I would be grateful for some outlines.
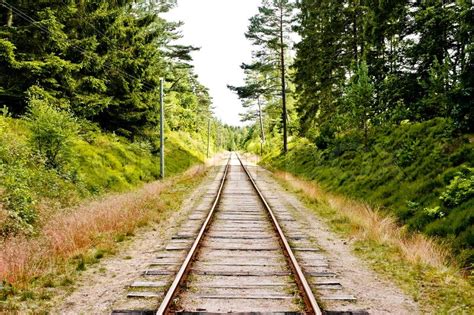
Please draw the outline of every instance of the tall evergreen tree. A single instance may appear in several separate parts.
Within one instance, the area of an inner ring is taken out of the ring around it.
[[[349,124],[362,131],[364,140],[365,149],[368,150],[368,141],[369,125],[376,113],[374,106],[374,88],[369,78],[367,65],[365,61],[361,61],[355,68],[355,73],[352,77],[344,98],[347,108]]]
[[[353,52],[353,49],[348,50],[346,45],[341,39],[345,36],[346,24],[344,17],[344,5],[328,0],[302,0],[299,4],[300,11],[297,29],[302,41],[296,44],[297,52],[295,63],[296,72],[295,77],[296,89],[299,97],[298,110],[300,114],[301,124],[304,133],[334,119],[334,113],[341,104],[340,99],[343,93],[344,83],[346,76],[346,70],[350,67],[351,63],[344,52]]]
[[[93,0],[61,1],[50,0],[38,2],[18,1],[0,2],[0,20],[3,24],[0,29],[0,103],[9,107],[11,112],[18,115],[25,114],[30,94],[34,93],[36,98],[41,98],[58,108],[70,110],[79,116],[98,123],[105,129],[118,132],[129,137],[142,133],[157,124],[157,110],[159,77],[165,77],[190,59],[189,53],[193,47],[172,45],[170,41],[176,38],[180,24],[167,22],[159,16],[162,11],[166,11],[174,4],[174,0],[150,1],[103,1]],[[185,70],[184,75],[188,77],[193,76]]]
[[[263,113],[265,102],[268,98],[272,98],[272,87],[267,85],[268,82],[264,76],[266,74],[253,70],[245,70],[246,77],[244,86],[237,87],[233,86],[228,86],[232,91],[236,92],[239,98],[242,102],[243,107],[247,109],[247,113],[241,113],[242,121],[255,121],[255,124],[259,126],[260,131],[261,153],[263,153],[263,146],[265,142],[265,131]]]
[[[300,11],[297,28],[302,40],[297,45],[296,71],[295,80],[299,98],[298,102],[302,131],[307,135],[317,134],[318,130],[344,131],[339,117],[344,117],[348,110],[343,101],[348,90],[344,87],[352,84],[349,79],[354,75],[352,64],[359,64],[362,60],[367,62],[368,76],[373,85],[374,104],[372,109],[371,124],[399,123],[403,120],[418,121],[428,120],[437,117],[451,118],[461,130],[471,130],[473,125],[472,86],[472,44],[473,24],[472,3],[468,1],[440,1],[434,0],[418,1],[396,0],[346,0],[337,3],[327,0],[307,1],[303,0],[298,3]]]
[[[250,25],[246,36],[257,48],[254,57],[254,63],[246,68],[267,72],[278,71],[277,77],[280,82],[280,88],[282,107],[283,148],[283,152],[287,152],[287,144],[288,132],[287,123],[288,119],[287,108],[287,64],[286,60],[292,28],[294,5],[290,0],[263,0],[259,9],[259,13],[250,19]]]

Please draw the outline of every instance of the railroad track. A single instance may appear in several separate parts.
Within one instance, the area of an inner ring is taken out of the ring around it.
[[[127,295],[138,299],[133,309],[151,308],[143,306],[141,298],[161,300],[158,311],[137,312],[131,311],[114,311],[113,314],[160,314],[227,313],[231,312],[248,313],[323,314],[305,275],[332,278],[334,274],[324,271],[327,263],[321,260],[319,249],[310,246],[301,232],[294,229],[285,235],[281,224],[290,225],[294,219],[285,212],[278,209],[273,210],[259,189],[251,173],[236,154],[232,152],[223,171],[222,177],[214,181],[204,198],[208,201],[209,207],[196,210],[182,230],[172,238],[172,242],[144,273],[144,277],[168,277],[168,280],[152,281],[139,281],[131,285],[135,289]],[[340,284],[331,280],[318,281],[319,285],[323,285],[331,289],[339,289]],[[159,287],[168,288],[166,294],[148,291]],[[297,250],[302,261],[301,267],[293,250]],[[303,240],[305,246],[297,245]],[[334,298],[340,300],[341,295]]]
[[[254,180],[237,155],[231,154],[212,207],[199,233],[156,314],[167,314],[180,310],[230,311],[265,312],[304,312],[308,314],[322,314],[320,309],[305,277],[273,212],[264,197],[260,192]]]

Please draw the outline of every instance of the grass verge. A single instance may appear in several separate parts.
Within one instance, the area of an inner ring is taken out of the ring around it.
[[[268,139],[271,143],[262,162],[273,167],[316,182],[328,191],[341,194],[371,205],[395,216],[400,224],[406,225],[411,231],[419,231],[427,235],[450,243],[449,247],[459,264],[466,268],[474,269],[474,198],[474,145],[469,134],[458,134],[451,121],[442,119],[435,119],[420,123],[405,123],[395,126],[381,126],[372,129],[368,149],[359,134],[346,131],[332,139],[294,137],[289,139],[289,149],[287,154],[281,154],[280,150],[273,147],[280,140]]]
[[[196,166],[181,174],[163,181],[159,181],[144,185],[142,188],[127,193],[110,195],[102,198],[56,214],[46,222],[37,236],[33,238],[12,237],[0,243],[0,278],[4,279],[0,292],[0,312],[30,310],[41,312],[48,308],[48,302],[58,289],[65,290],[71,289],[80,272],[101,259],[116,252],[121,242],[133,235],[139,228],[164,219],[174,210],[179,208],[184,198],[204,177],[206,170],[204,166]]]
[[[285,188],[297,194],[313,212],[323,219],[334,232],[341,236],[352,240],[353,251],[359,256],[370,264],[373,269],[391,281],[395,282],[403,291],[419,303],[422,312],[448,314],[468,314],[474,311],[473,276],[466,275],[455,265],[446,248],[425,235],[410,232],[396,224],[396,218],[372,208],[367,205],[336,194],[329,193],[313,182],[300,179],[287,172],[276,171],[273,175]]]

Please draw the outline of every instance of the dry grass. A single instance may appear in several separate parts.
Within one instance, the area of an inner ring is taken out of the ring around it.
[[[353,250],[377,272],[395,283],[407,294],[420,304],[421,313],[434,314],[473,314],[474,307],[473,300],[472,278],[462,272],[453,262],[449,250],[432,239],[419,233],[411,233],[397,224],[395,218],[370,207],[366,204],[349,199],[340,195],[329,193],[313,182],[303,180],[284,172],[277,172],[276,177],[282,181],[288,187],[295,190],[308,201],[309,207],[325,220],[329,227],[339,234],[353,239]]]
[[[0,243],[0,277],[18,288],[27,287],[33,278],[49,273],[61,263],[94,247],[105,242],[113,242],[114,236],[133,233],[136,228],[153,220],[158,220],[165,206],[160,198],[160,194],[169,189],[178,182],[196,178],[203,174],[206,170],[202,165],[192,168],[182,175],[177,177],[144,185],[142,188],[128,193],[111,195],[70,209],[66,209],[52,216],[43,226],[38,237],[33,238],[19,237],[12,237]]]
[[[328,193],[316,184],[312,182],[300,179],[287,172],[278,171],[274,173],[277,178],[285,180],[293,189],[300,191],[310,200],[325,203],[341,215],[349,220],[354,228],[351,232],[353,238],[357,240],[370,240],[382,244],[386,244],[396,247],[407,261],[414,263],[422,263],[437,268],[444,268],[447,264],[449,260],[449,251],[428,237],[418,233],[410,233],[398,225],[394,217],[372,208],[366,204],[352,200],[342,196]]]

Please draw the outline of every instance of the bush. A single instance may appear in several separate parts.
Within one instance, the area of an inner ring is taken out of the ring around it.
[[[75,120],[68,112],[56,109],[43,100],[34,99],[30,103],[30,109],[25,119],[16,119],[0,114],[0,234],[4,236],[17,233],[32,234],[35,230],[47,217],[62,208],[74,205],[84,198],[112,191],[125,191],[159,177],[159,168],[158,157],[151,153],[153,137],[135,142],[114,135],[101,132],[91,124]],[[206,139],[201,139],[187,133],[175,133],[171,132],[167,134],[166,158],[166,174],[169,176],[183,171],[192,165],[203,161],[204,157],[203,151],[207,146]]]
[[[0,182],[1,188],[0,201],[8,212],[8,216],[2,226],[0,226],[0,234],[4,235],[17,232],[21,230],[32,231],[32,225],[36,222],[37,216],[34,207],[34,197],[31,191],[30,186],[31,173],[27,164],[31,161],[31,154],[26,145],[13,129],[12,119],[0,116]]]
[[[474,196],[474,168],[466,168],[462,171],[457,173],[457,174],[447,187],[445,192],[441,194],[440,198],[445,206],[450,208],[455,207],[461,204]]]
[[[9,220],[2,228],[1,234],[5,235],[17,232],[21,230],[29,233],[33,231],[33,225],[37,218],[37,214],[34,208],[34,199],[28,184],[28,179],[30,178],[28,170],[20,165],[15,165],[7,170],[3,170],[3,175],[0,170],[0,175],[5,192],[0,200],[6,207],[9,211]]]
[[[33,99],[30,102],[27,118],[30,123],[31,136],[30,140],[32,145],[44,160],[46,167],[58,170],[61,170],[62,166],[68,162],[72,153],[71,148],[72,139],[77,135],[79,130],[78,125],[74,118],[67,112],[63,111],[59,111],[55,109],[42,100]]]

